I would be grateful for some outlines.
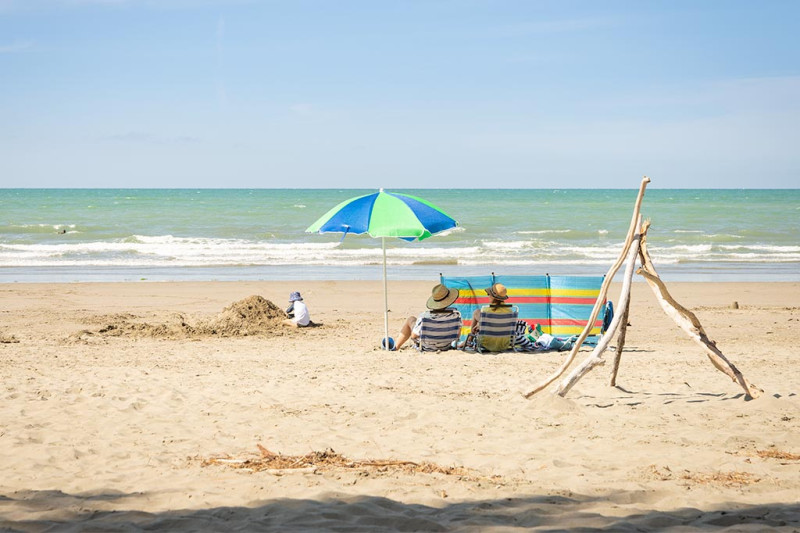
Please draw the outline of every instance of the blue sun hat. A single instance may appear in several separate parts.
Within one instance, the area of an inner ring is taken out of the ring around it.
[[[302,301],[303,299],[300,293],[300,292],[295,291],[290,293],[289,302]]]

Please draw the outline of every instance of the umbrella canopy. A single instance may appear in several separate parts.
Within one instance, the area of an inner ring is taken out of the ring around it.
[[[379,192],[346,200],[333,208],[311,225],[306,231],[323,233],[336,232],[360,234],[367,233],[373,237],[396,237],[408,240],[422,240],[434,234],[457,226],[457,222],[439,208],[424,199],[404,194],[384,192],[381,188]]]
[[[423,199],[405,194],[384,192],[382,188],[379,192],[350,199],[338,204],[310,226],[305,232],[320,233],[329,233],[334,232],[360,234],[368,233],[371,237],[380,237],[382,241],[385,312],[385,347],[389,350],[388,333],[388,301],[386,271],[385,237],[395,237],[407,240],[422,240],[442,231],[456,227],[458,223],[438,207]]]

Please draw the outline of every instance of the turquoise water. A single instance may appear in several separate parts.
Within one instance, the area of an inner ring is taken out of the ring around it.
[[[375,191],[346,189],[217,190],[119,189],[0,189],[0,278],[1,282],[131,280],[381,279],[381,241],[367,236],[306,234],[304,230],[331,207],[348,198]],[[616,258],[629,225],[636,190],[429,190],[398,190],[430,200],[460,222],[459,227],[421,242],[386,240],[390,279],[433,279],[442,271],[445,275],[508,274],[604,274]],[[664,279],[744,281],[749,280],[800,281],[800,190],[650,190],[646,193],[642,212],[654,222],[647,238],[653,260]]]

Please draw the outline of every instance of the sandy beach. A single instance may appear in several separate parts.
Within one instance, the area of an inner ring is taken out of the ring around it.
[[[764,395],[748,402],[740,388],[710,364],[703,351],[662,312],[646,283],[634,283],[630,324],[617,387],[608,386],[610,364],[593,370],[563,399],[546,390],[527,401],[521,396],[560,366],[566,353],[480,355],[455,351],[419,354],[411,348],[389,353],[377,349],[383,330],[383,287],[378,281],[0,284],[0,531],[128,531],[132,530],[373,531],[663,530],[800,531],[800,379],[796,333],[800,324],[800,283],[668,283],[678,301],[695,312],[716,344]],[[394,336],[405,317],[421,311],[433,282],[389,282],[390,330]],[[317,327],[294,331],[276,325],[268,301],[285,308],[290,290],[301,290]],[[242,309],[260,313],[261,327],[242,319]],[[315,452],[316,466],[291,469]],[[609,294],[616,301],[619,284]]]

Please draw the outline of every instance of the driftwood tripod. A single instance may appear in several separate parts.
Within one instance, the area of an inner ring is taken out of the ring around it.
[[[618,336],[610,385],[615,386],[625,339],[629,314],[631,281],[638,257],[641,267],[635,271],[644,277],[648,284],[652,288],[661,307],[689,336],[704,348],[712,364],[744,389],[747,398],[757,398],[763,391],[748,381],[717,347],[714,341],[710,339],[694,313],[680,305],[670,294],[654,268],[646,246],[646,234],[650,224],[641,220],[640,209],[645,189],[650,180],[646,175],[641,183],[626,241],[618,258],[607,274],[587,325],[575,343],[566,360],[556,372],[529,392],[523,395],[528,398],[550,386],[564,374],[574,360],[582,344],[588,335],[606,298],[611,281],[624,262],[626,266],[619,300],[620,304],[606,332],[588,357],[560,382],[555,392],[564,397],[574,385],[594,367],[604,365],[603,355],[615,332]]]

